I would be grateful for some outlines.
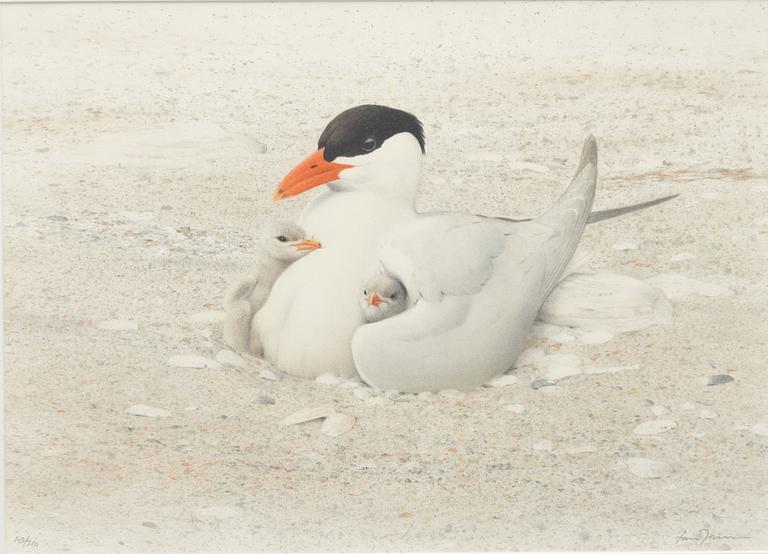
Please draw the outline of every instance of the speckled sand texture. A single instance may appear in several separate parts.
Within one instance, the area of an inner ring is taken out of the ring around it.
[[[768,347],[768,47],[766,3],[690,4],[392,4],[2,5],[3,219],[5,329],[6,533],[11,552],[228,552],[289,550],[760,549],[768,548]],[[579,329],[541,327],[524,364],[490,388],[415,396],[373,391],[355,382],[308,382],[282,377],[266,364],[221,353],[221,295],[231,279],[249,267],[254,228],[264,216],[295,217],[310,195],[274,205],[270,197],[279,179],[310,151],[327,121],[341,110],[368,101],[411,110],[426,124],[427,154],[419,207],[515,216],[535,214],[552,203],[574,171],[582,141],[589,132],[597,136],[600,160],[597,210],[679,192],[681,197],[656,209],[588,227],[582,245],[595,253],[588,269],[636,277],[670,292],[672,323],[629,333],[587,335]],[[280,421],[304,408],[317,408],[325,417],[290,426]]]

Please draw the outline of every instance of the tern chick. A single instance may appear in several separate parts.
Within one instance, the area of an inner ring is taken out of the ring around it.
[[[262,228],[256,253],[256,265],[248,274],[242,276],[229,287],[224,298],[225,317],[223,327],[223,334],[225,342],[236,351],[244,352],[248,351],[257,355],[261,355],[261,342],[257,333],[252,333],[251,324],[254,315],[264,304],[275,281],[290,264],[316,249],[321,247],[320,243],[306,237],[303,229],[293,222],[284,220],[274,220],[266,223]]]
[[[390,276],[377,274],[370,277],[365,283],[360,302],[365,323],[373,323],[394,316],[404,311],[407,306],[407,293],[401,282]]]

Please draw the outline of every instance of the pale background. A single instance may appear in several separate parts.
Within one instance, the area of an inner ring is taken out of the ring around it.
[[[7,538],[13,551],[50,552],[527,549],[756,549],[768,543],[768,439],[746,429],[766,419],[768,226],[756,222],[768,212],[768,13],[765,3],[689,4],[306,4],[2,6],[3,192]],[[428,133],[425,179],[418,206],[508,215],[535,214],[554,200],[575,167],[581,142],[590,131],[598,137],[600,168],[597,208],[611,207],[679,191],[681,198],[653,210],[588,228],[582,243],[597,254],[591,267],[644,278],[660,273],[680,273],[730,287],[735,296],[678,301],[672,325],[638,332],[598,346],[564,345],[570,351],[637,370],[565,380],[558,395],[532,390],[523,371],[518,385],[426,399],[405,397],[372,407],[346,389],[293,379],[276,383],[257,378],[258,369],[180,369],[168,365],[171,354],[214,355],[221,347],[219,328],[206,325],[205,316],[220,308],[222,289],[248,264],[253,230],[265,215],[296,216],[306,198],[273,204],[270,196],[279,179],[312,149],[325,123],[340,110],[365,102],[393,105],[419,115]],[[278,421],[296,409],[328,403],[358,416],[356,428],[335,440],[319,434],[317,422],[285,429]],[[634,456],[666,460],[676,471],[663,479],[640,480],[620,462]],[[678,427],[661,435],[640,438],[631,431],[651,416],[651,403],[667,407]],[[676,537],[705,527],[719,534],[751,538],[676,545]],[[134,403],[167,409],[173,416],[151,420],[124,413]],[[135,331],[105,330],[98,323],[112,318],[135,321]],[[736,381],[716,388],[702,385],[710,374],[729,373]],[[641,245],[628,253],[611,249],[621,239]],[[12,545],[17,535],[37,541],[33,549]],[[702,405],[719,413],[712,421],[696,417]],[[571,456],[567,448],[586,444],[596,452]],[[527,406],[522,415],[502,409],[511,402]],[[541,439],[553,442],[551,451],[532,449]],[[259,395],[272,396],[275,405],[256,404]],[[696,258],[672,262],[683,251]]]

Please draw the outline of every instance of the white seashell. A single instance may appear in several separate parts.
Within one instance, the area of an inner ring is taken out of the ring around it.
[[[204,357],[193,355],[178,355],[170,357],[169,364],[174,367],[193,368],[198,368],[217,369],[221,368],[221,364],[218,362]]]
[[[676,422],[672,420],[653,420],[651,421],[643,422],[634,429],[634,433],[640,435],[651,435],[666,432],[676,427]]]
[[[696,257],[695,255],[690,253],[685,252],[672,256],[669,261],[677,262],[695,259]]]
[[[655,324],[663,324],[671,322],[672,306],[662,293],[643,281],[631,277],[608,273],[574,274],[559,283],[542,306],[538,316],[539,320],[550,324],[617,333],[643,329]]]
[[[578,455],[588,453],[596,452],[597,450],[595,446],[587,444],[583,445],[579,445],[573,446],[566,448],[566,453],[570,455]]]
[[[259,372],[258,376],[263,379],[267,380],[276,381],[281,381],[282,377],[274,372],[270,370],[263,370]]]
[[[607,331],[592,331],[585,333],[582,337],[582,344],[600,344],[608,342],[614,338],[614,334]]]
[[[134,405],[126,409],[126,413],[131,415],[156,418],[159,417],[170,417],[172,414],[168,411],[163,409],[140,404],[138,405]]]
[[[581,360],[578,356],[571,354],[550,354],[541,359],[537,362],[535,367],[546,372],[546,378],[550,380],[559,380],[570,376],[577,375],[582,373],[582,364]]]
[[[325,435],[331,437],[337,437],[351,430],[357,419],[352,415],[340,413],[332,413],[323,423],[321,427],[320,432]]]
[[[553,443],[550,441],[545,439],[540,441],[539,441],[532,445],[532,449],[539,451],[551,451],[553,448]]]
[[[290,426],[310,421],[321,418],[325,418],[335,413],[333,409],[329,407],[310,407],[295,412],[284,418],[281,422],[282,425]]]
[[[516,384],[518,380],[517,376],[505,374],[495,378],[486,383],[486,386],[493,387],[501,387]]]
[[[563,332],[562,328],[558,326],[549,324],[550,323],[535,322],[531,329],[531,336],[535,338],[539,338],[548,339],[557,335]]]
[[[673,472],[673,468],[666,462],[642,458],[634,458],[624,460],[625,464],[631,473],[642,478],[660,478],[668,475]]]
[[[245,360],[240,356],[234,352],[229,350],[222,350],[217,353],[216,357],[216,361],[217,361],[224,365],[243,368],[247,365]]]
[[[768,423],[762,422],[754,425],[749,428],[749,431],[756,435],[768,437]]]
[[[713,283],[709,283],[693,279],[681,274],[661,274],[648,279],[648,283],[662,290],[667,297],[672,300],[680,299],[694,294],[708,297],[729,296],[734,295],[733,291],[725,287]]]
[[[613,250],[620,251],[627,251],[636,250],[639,248],[637,244],[633,242],[616,242],[612,247]]]
[[[328,373],[324,373],[319,375],[314,379],[318,383],[328,385],[338,385],[343,381],[335,375]]]
[[[521,413],[525,412],[527,408],[523,405],[519,404],[510,404],[505,406],[505,409],[514,413]]]
[[[137,322],[129,320],[105,320],[98,323],[97,326],[99,329],[106,330],[124,331],[129,330],[137,330],[138,326]]]
[[[668,408],[662,405],[656,405],[651,408],[651,410],[652,414],[658,417],[665,416],[668,412]]]
[[[567,343],[571,342],[575,340],[574,336],[568,333],[562,332],[550,338],[550,341],[554,343]]]
[[[703,409],[699,410],[698,415],[700,418],[705,419],[716,419],[719,415],[715,410],[704,408],[706,409]]]
[[[194,325],[206,326],[207,325],[215,325],[223,322],[225,315],[225,311],[210,310],[206,310],[194,314],[190,316],[190,322]]]
[[[573,255],[562,275],[560,281],[566,278],[567,276],[580,270],[590,262],[594,255],[593,253],[580,247]]]
[[[545,354],[543,350],[536,348],[528,348],[522,352],[518,358],[515,363],[515,367],[517,368],[525,366],[530,366],[535,367],[536,362],[544,358]]]

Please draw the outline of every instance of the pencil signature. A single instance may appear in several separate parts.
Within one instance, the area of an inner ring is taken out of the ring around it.
[[[705,544],[707,541],[718,540],[743,540],[752,538],[748,536],[726,535],[720,535],[707,528],[702,528],[694,535],[688,535],[684,529],[677,538],[676,545],[685,542],[692,542],[701,545]]]

